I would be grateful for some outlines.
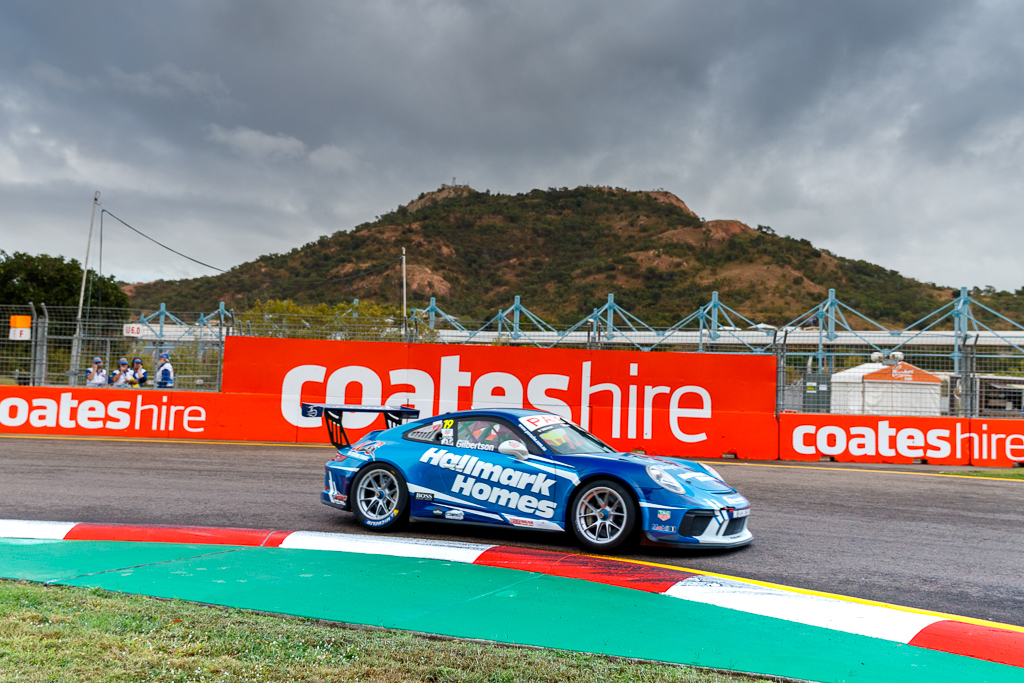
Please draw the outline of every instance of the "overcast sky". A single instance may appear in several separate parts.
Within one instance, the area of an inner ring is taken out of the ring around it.
[[[873,261],[917,279],[952,286],[1024,287],[1024,3],[1010,1],[702,2],[455,2],[49,2],[4,0],[0,10],[0,249],[84,257],[93,191],[100,190],[104,208],[179,250],[223,268],[357,225],[450,181],[503,193],[588,184],[672,191],[705,219],[730,218],[809,240],[840,255]],[[103,270],[129,282],[193,276],[211,272],[151,246],[107,218]]]

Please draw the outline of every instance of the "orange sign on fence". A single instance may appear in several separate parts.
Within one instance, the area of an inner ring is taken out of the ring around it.
[[[31,340],[31,328],[32,320],[31,316],[25,315],[11,315],[9,319],[9,340]]]

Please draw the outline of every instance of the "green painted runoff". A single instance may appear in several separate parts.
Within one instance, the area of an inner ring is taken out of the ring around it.
[[[516,570],[411,558],[272,548],[87,541],[34,541],[0,540],[0,577],[65,584],[359,624],[662,661],[820,681],[925,682],[1020,682],[1021,669],[899,644],[618,587]]]

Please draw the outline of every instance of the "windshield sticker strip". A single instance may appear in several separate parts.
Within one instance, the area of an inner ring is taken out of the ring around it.
[[[551,425],[564,424],[565,420],[559,416],[553,415],[532,415],[519,418],[519,422],[530,431],[535,431],[545,426]]]

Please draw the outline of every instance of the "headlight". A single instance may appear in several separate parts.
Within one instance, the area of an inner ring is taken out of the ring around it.
[[[709,465],[702,463],[704,468],[708,471],[709,474],[724,483],[724,479],[714,468]]]
[[[667,472],[659,467],[649,464],[646,468],[646,472],[655,483],[668,490],[681,495],[685,495],[685,490],[679,482]]]

